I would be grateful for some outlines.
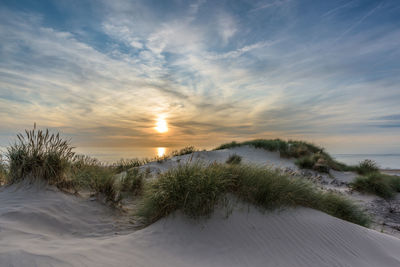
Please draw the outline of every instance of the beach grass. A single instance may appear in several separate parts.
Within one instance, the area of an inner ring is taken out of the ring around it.
[[[231,154],[233,155],[230,155],[226,161],[227,164],[240,164],[242,160],[242,157],[236,154]]]
[[[124,172],[122,171],[127,171],[130,169],[144,165],[150,162],[152,160],[144,158],[142,159],[135,158],[131,158],[133,159],[121,159],[114,164],[112,166],[115,168],[117,173]]]
[[[7,183],[8,171],[7,165],[3,159],[2,155],[0,155],[0,186],[1,186]]]
[[[120,190],[125,193],[132,194],[136,196],[141,194],[143,190],[145,179],[146,174],[144,172],[140,172],[138,168],[135,168],[128,170],[125,177],[124,176],[120,182]]]
[[[354,168],[357,173],[361,175],[365,175],[371,173],[379,172],[379,168],[376,162],[372,160],[368,159],[365,160],[361,162]]]
[[[180,165],[161,174],[154,180],[145,182],[145,174],[136,168],[148,162],[144,160],[121,160],[116,164],[108,165],[88,156],[75,155],[70,144],[58,134],[51,134],[47,131],[37,130],[35,126],[34,129],[18,135],[18,141],[9,147],[6,155],[9,165],[1,170],[2,177],[7,176],[10,184],[27,179],[42,179],[61,188],[72,188],[77,192],[83,189],[89,190],[95,194],[104,197],[107,202],[118,204],[122,198],[122,193],[133,195],[143,195],[143,204],[137,213],[149,224],[178,210],[191,217],[209,216],[217,204],[225,203],[227,194],[231,194],[244,201],[266,209],[272,209],[295,206],[303,206],[323,211],[333,216],[362,225],[368,225],[369,219],[360,209],[342,196],[321,191],[308,181],[292,177],[266,167],[241,164],[241,157],[234,154],[229,157],[226,164],[218,164],[204,165],[196,162]],[[306,168],[315,168],[317,164],[331,166],[335,161],[318,146],[299,141],[285,141],[277,140],[255,140],[239,144],[234,142],[219,147],[224,148],[245,145],[281,152],[281,156],[297,158],[297,165]],[[369,175],[356,181],[353,186],[357,189],[376,192],[386,197],[391,197],[394,192],[400,191],[400,181],[375,172],[366,172],[375,166],[369,162],[365,162],[358,167]],[[195,152],[194,147],[187,147],[174,154],[184,155]]]
[[[7,149],[6,156],[9,166],[9,183],[14,183],[25,179],[29,179],[32,181],[36,179],[42,179],[53,185],[57,185],[64,182],[70,161],[74,156],[73,148],[68,141],[61,138],[59,134],[51,133],[48,130],[44,131],[36,129],[36,124],[33,130],[26,130],[24,134],[18,134],[17,136],[18,140]]]
[[[352,167],[337,161],[330,156],[324,149],[311,143],[293,140],[286,141],[279,139],[273,139],[269,140],[265,139],[257,139],[255,140],[247,141],[239,143],[234,141],[230,143],[223,144],[214,149],[215,150],[225,149],[243,146],[252,146],[256,148],[261,148],[272,152],[276,151],[279,152],[281,157],[288,158],[297,158],[296,164],[301,168],[313,169],[322,172],[327,172],[331,169],[342,171],[352,170]]]
[[[320,210],[334,216],[366,227],[369,223],[369,217],[363,213],[358,206],[342,196],[321,191],[308,181],[291,177],[265,167],[241,164],[213,164],[206,166],[199,163],[180,165],[160,175],[158,179],[149,183],[144,190],[143,204],[137,214],[143,218],[145,223],[149,224],[178,210],[190,217],[209,216],[217,204],[225,203],[227,194],[231,194],[244,201],[266,209],[301,206]]]
[[[94,158],[87,156],[82,155],[78,155],[71,161],[68,175],[68,179],[73,186],[75,191],[84,190],[88,190],[92,192],[98,196],[104,197],[106,201],[115,204],[121,200],[119,192],[119,187],[116,180],[116,176],[117,172],[115,167],[107,165]]]
[[[193,146],[187,146],[179,150],[175,150],[171,153],[173,157],[178,156],[194,153],[193,152],[199,151]]]
[[[353,189],[361,192],[374,194],[381,197],[386,199],[390,199],[394,197],[400,190],[400,177],[394,176],[389,175],[378,172],[370,172],[364,176],[360,176],[355,179],[350,185]]]

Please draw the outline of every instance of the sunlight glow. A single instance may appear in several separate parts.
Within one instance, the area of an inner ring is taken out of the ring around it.
[[[164,133],[168,131],[168,126],[166,120],[162,118],[158,118],[156,122],[156,125],[155,130],[160,133]]]
[[[166,148],[164,147],[157,147],[157,155],[158,157],[162,157],[164,156],[166,152]]]

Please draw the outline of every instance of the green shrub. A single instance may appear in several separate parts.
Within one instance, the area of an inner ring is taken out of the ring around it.
[[[188,146],[183,148],[178,151],[178,150],[173,151],[172,154],[173,157],[178,156],[189,154],[190,154],[197,151],[194,146]]]
[[[242,159],[242,157],[236,154],[232,154],[234,155],[230,155],[228,159],[226,161],[227,164],[240,164]]]
[[[59,134],[50,134],[48,130],[45,131],[37,130],[35,125],[33,130],[25,131],[25,135],[21,134],[17,135],[19,141],[16,142],[8,148],[6,156],[9,163],[9,172],[10,182],[13,183],[26,179],[34,180],[35,179],[41,179],[46,181],[50,184],[57,185],[61,183],[65,180],[65,175],[69,165],[69,161],[73,158],[74,154],[70,145],[69,142],[60,138]]]
[[[379,170],[378,166],[376,162],[372,160],[367,159],[363,161],[359,163],[360,164],[356,166],[356,170],[358,174],[364,175],[369,173],[378,172]]]
[[[148,224],[177,210],[182,210],[182,212],[190,217],[206,216],[211,214],[216,204],[225,199],[226,194],[232,194],[245,201],[267,209],[291,206],[304,206],[320,210],[332,215],[364,226],[368,224],[369,219],[359,208],[343,197],[321,191],[305,180],[290,177],[270,168],[244,165],[213,164],[209,166],[205,166],[198,164],[187,164],[162,174],[145,189],[143,206],[138,213]]]
[[[358,191],[363,192],[375,194],[383,198],[388,199],[393,198],[397,192],[400,192],[400,177],[387,175],[377,172],[373,172],[363,176],[357,177],[354,182],[350,185],[353,189]]]

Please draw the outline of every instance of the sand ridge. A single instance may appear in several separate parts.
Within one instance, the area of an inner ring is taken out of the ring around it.
[[[228,218],[225,208],[220,208],[209,218],[195,221],[187,218],[178,212],[141,230],[133,230],[120,223],[116,211],[96,201],[64,193],[54,188],[36,184],[32,185],[26,183],[0,188],[0,266],[169,266],[298,266],[302,267],[341,266],[364,267],[389,266],[400,266],[400,239],[338,219],[318,211],[305,208],[289,209],[271,212],[263,212],[252,206],[237,202]],[[244,162],[272,165],[277,167],[298,170],[291,159],[280,159],[277,153],[246,147],[242,147],[229,150],[207,152],[203,151],[190,155],[180,156],[161,163],[154,162],[148,164],[163,172],[185,160],[204,160],[208,162],[225,162],[229,155],[236,154],[242,156]],[[337,178],[347,182],[352,174],[341,174]]]

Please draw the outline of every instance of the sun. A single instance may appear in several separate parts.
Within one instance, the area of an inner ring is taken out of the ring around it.
[[[158,118],[156,122],[156,125],[155,130],[160,133],[164,133],[168,131],[168,125],[166,120],[162,118]]]

